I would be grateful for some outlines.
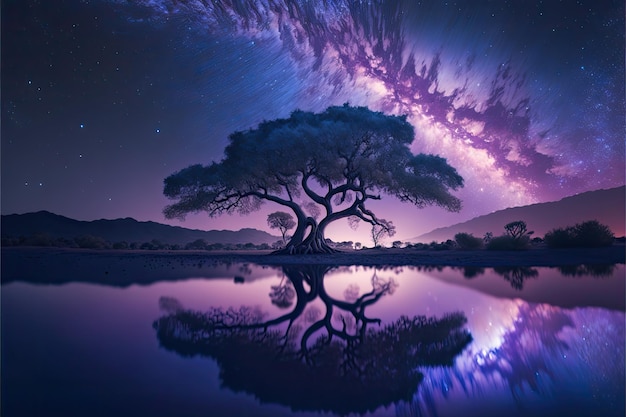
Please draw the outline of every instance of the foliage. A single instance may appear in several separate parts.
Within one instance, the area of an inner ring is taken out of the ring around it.
[[[49,235],[44,233],[38,233],[33,235],[26,239],[23,243],[24,246],[38,246],[43,247],[50,246],[54,246],[54,242],[53,238]]]
[[[175,202],[163,209],[167,218],[182,217],[189,213],[205,211],[211,216],[233,213],[247,214],[259,209],[263,202],[273,202],[293,211],[298,225],[284,251],[290,253],[326,252],[333,251],[325,244],[324,231],[327,225],[335,221],[352,217],[378,227],[385,224],[368,207],[370,200],[380,200],[382,195],[390,195],[421,208],[433,204],[451,211],[460,211],[461,201],[449,192],[463,186],[463,178],[441,157],[423,154],[413,155],[409,149],[415,134],[405,116],[390,116],[361,107],[353,107],[347,105],[330,107],[322,113],[294,111],[289,118],[263,122],[255,129],[236,132],[230,135],[223,160],[206,165],[192,165],[171,175],[164,180],[164,195]]]
[[[272,213],[268,215],[267,220],[268,225],[273,229],[279,229],[282,237],[284,243],[287,231],[295,227],[296,223],[293,218],[293,216],[288,213],[280,211]]]
[[[457,233],[455,236],[455,241],[459,249],[464,250],[474,250],[482,248],[483,244],[483,240],[468,233]]]
[[[603,247],[613,245],[614,235],[608,227],[595,220],[591,220],[568,227],[554,229],[544,235],[544,240],[548,247],[555,248],[580,247]]]
[[[372,225],[371,230],[371,237],[375,247],[379,247],[383,239],[388,236],[390,237],[396,234],[395,227],[391,221],[387,221],[383,219],[380,219],[378,224]]]
[[[129,244],[125,241],[119,241],[121,242],[117,242],[113,243],[112,248],[113,249],[120,250],[124,250],[129,248]]]
[[[109,247],[109,245],[103,238],[95,236],[89,235],[83,235],[75,238],[75,241],[79,248],[98,249],[104,249]]]
[[[501,235],[503,236],[493,237],[487,244],[485,249],[492,250],[524,250],[528,249],[530,240],[528,236],[522,236],[518,238],[515,238],[509,235]]]
[[[529,248],[530,244],[530,236],[535,232],[531,231],[527,231],[527,224],[523,221],[516,221],[506,224],[504,227],[506,234],[494,238],[491,233],[485,235],[485,239],[486,249],[491,250],[525,250]]]
[[[504,226],[506,232],[508,236],[512,237],[514,239],[520,239],[525,236],[530,235],[534,233],[533,231],[528,232],[526,223],[523,221],[514,221],[509,223]]]
[[[190,242],[185,245],[185,249],[188,250],[203,250],[207,249],[208,245],[208,242],[204,239],[197,239],[192,242]]]

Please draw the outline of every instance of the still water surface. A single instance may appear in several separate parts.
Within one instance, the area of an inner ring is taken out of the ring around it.
[[[624,416],[625,364],[624,265],[588,268],[527,268],[485,269],[396,267],[392,268],[306,266],[277,268],[232,264],[222,278],[189,277],[185,280],[119,288],[77,282],[61,285],[38,285],[16,281],[2,286],[2,416],[276,416],[359,415],[388,416]]]

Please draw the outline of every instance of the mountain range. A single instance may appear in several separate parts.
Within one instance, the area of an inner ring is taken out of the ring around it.
[[[408,240],[410,241],[428,243],[434,241],[444,241],[448,239],[454,239],[455,234],[461,232],[470,233],[477,237],[483,237],[485,233],[490,232],[495,236],[504,234],[504,225],[511,222],[520,220],[526,222],[529,231],[534,231],[533,237],[542,237],[552,229],[570,226],[589,220],[596,220],[610,228],[616,237],[625,236],[626,199],[625,186],[587,192],[564,198],[558,201],[535,204],[501,210],[450,226],[437,229]]]
[[[222,230],[202,231],[166,225],[150,221],[140,221],[130,218],[108,220],[104,219],[92,221],[80,221],[45,211],[41,211],[33,213],[1,215],[1,233],[3,238],[10,237],[31,236],[37,234],[45,234],[54,238],[73,238],[84,235],[98,236],[110,242],[149,242],[155,239],[163,243],[183,245],[198,239],[205,239],[207,243],[238,244],[252,243],[256,245],[264,243],[271,244],[282,238],[259,230],[250,228],[245,228],[238,231]]]
[[[109,220],[81,221],[44,211],[34,213],[1,215],[1,237],[17,238],[21,236],[32,236],[38,234],[45,234],[53,238],[66,238],[70,239],[83,235],[98,236],[110,242],[149,242],[155,239],[163,243],[184,245],[199,239],[204,239],[207,243],[238,244],[252,243],[256,245],[264,243],[271,244],[281,239],[266,232],[250,228],[245,228],[238,231],[222,230],[202,231],[166,225],[150,221],[140,221],[130,218]],[[443,241],[454,238],[455,233],[465,232],[481,238],[487,231],[496,236],[504,233],[504,225],[510,222],[521,220],[526,222],[528,229],[534,231],[533,236],[541,237],[554,228],[571,226],[589,220],[596,220],[608,226],[618,238],[625,235],[626,200],[626,186],[616,188],[586,192],[553,202],[541,203],[501,210],[450,226],[436,229],[406,241],[421,242]]]

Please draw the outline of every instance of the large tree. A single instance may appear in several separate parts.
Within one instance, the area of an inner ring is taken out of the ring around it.
[[[437,205],[454,212],[461,208],[460,200],[449,192],[463,186],[463,178],[442,157],[423,154],[413,155],[409,149],[414,137],[414,130],[404,116],[391,116],[362,107],[334,106],[321,113],[294,111],[289,118],[263,122],[255,129],[236,132],[230,135],[223,160],[205,166],[193,165],[171,175],[164,180],[164,194],[175,202],[164,209],[167,218],[183,218],[187,213],[206,211],[211,216],[233,213],[245,214],[259,209],[263,202],[270,201],[291,209],[296,217],[297,227],[284,251],[288,253],[321,253],[334,251],[325,243],[324,230],[331,222],[345,218],[356,218],[370,224],[384,227],[387,223],[367,207],[368,201],[381,199],[381,195],[390,195],[421,208],[428,205]],[[322,217],[319,221],[306,214],[305,208],[312,203],[321,208]]]

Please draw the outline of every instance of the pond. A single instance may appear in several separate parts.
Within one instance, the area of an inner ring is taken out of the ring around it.
[[[553,268],[519,268],[329,267],[317,265],[266,267],[250,264],[220,265],[211,276],[192,276],[184,280],[118,287],[72,282],[59,285],[41,285],[18,281],[2,284],[2,416],[310,416],[325,415],[420,416],[623,416],[625,411],[625,304],[624,265]]]

